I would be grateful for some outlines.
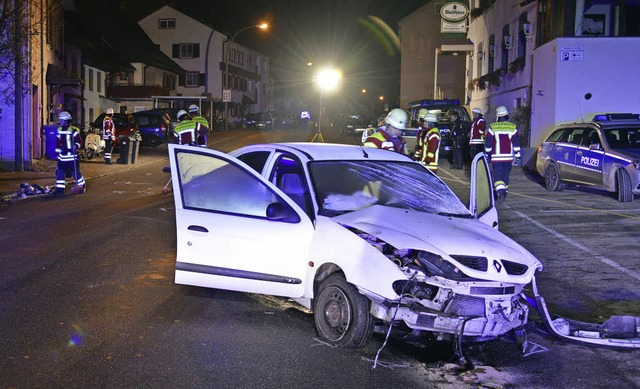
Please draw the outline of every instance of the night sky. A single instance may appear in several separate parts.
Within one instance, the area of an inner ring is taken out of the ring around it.
[[[361,88],[366,88],[373,94],[385,94],[391,104],[398,100],[399,88],[399,72],[400,56],[384,29],[373,23],[371,16],[375,16],[388,25],[392,31],[397,33],[397,22],[430,0],[325,0],[321,1],[289,0],[234,0],[225,2],[204,0],[128,0],[127,7],[128,16],[138,20],[165,4],[172,6],[221,32],[231,35],[244,27],[266,21],[271,25],[269,31],[264,33],[256,29],[244,31],[235,40],[272,56],[272,75],[277,81],[278,88],[303,88],[309,84],[313,71],[307,64],[311,60],[316,70],[321,66],[331,66],[339,68],[344,75],[340,96],[347,100],[358,100]]]

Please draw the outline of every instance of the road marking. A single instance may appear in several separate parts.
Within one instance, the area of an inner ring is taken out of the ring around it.
[[[528,357],[528,356],[549,351],[549,349],[543,346],[533,342],[529,341],[527,345],[527,347],[524,353],[523,357]]]
[[[610,266],[618,270],[639,281],[640,281],[640,273],[633,271],[622,266],[616,262],[605,257],[599,254],[594,253],[592,250],[560,233],[544,225],[521,212],[514,210],[514,213],[527,220],[544,230],[580,250],[592,255],[601,262]],[[508,205],[507,208],[512,209]]]

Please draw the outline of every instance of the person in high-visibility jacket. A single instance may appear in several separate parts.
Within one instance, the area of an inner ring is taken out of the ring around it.
[[[402,132],[406,128],[406,124],[409,116],[407,112],[401,109],[397,108],[392,110],[391,110],[384,120],[384,124],[376,130],[373,134],[366,138],[363,145],[366,147],[383,149],[397,152],[408,156],[408,151],[406,142],[402,136]]]
[[[111,160],[112,158],[113,145],[115,141],[115,134],[116,130],[114,122],[112,118],[114,114],[114,110],[110,107],[103,119],[102,126],[102,138],[105,142],[104,157],[105,164],[111,165],[113,164]]]
[[[491,163],[493,172],[495,193],[498,203],[504,201],[507,197],[509,181],[509,176],[512,168],[512,164],[521,165],[521,152],[519,134],[516,125],[508,121],[509,115],[507,108],[504,106],[499,106],[496,111],[497,122],[493,123],[487,128],[485,142],[485,151]]]
[[[439,150],[441,139],[441,134],[437,126],[438,120],[436,115],[432,113],[427,113],[425,116],[426,128],[422,131],[421,138],[422,151],[421,154],[420,162],[430,170],[437,174],[439,154]]]
[[[184,145],[190,145],[206,147],[206,136],[208,132],[208,128],[207,127],[192,119],[190,115],[184,110],[180,110],[177,114],[179,124],[174,129],[174,134],[176,143]]]
[[[482,110],[477,107],[472,108],[473,120],[474,118],[471,128],[469,140],[469,145],[470,155],[472,160],[479,153],[484,151],[486,121],[483,114]]]
[[[65,179],[67,175],[72,175],[76,182],[76,185],[83,193],[86,189],[85,181],[80,171],[79,157],[77,153],[82,144],[82,140],[79,129],[72,125],[72,117],[68,111],[59,112],[59,119],[60,125],[57,129],[56,136],[56,146],[55,150],[57,154],[56,183],[56,189],[54,193],[57,196],[64,195],[65,187]]]

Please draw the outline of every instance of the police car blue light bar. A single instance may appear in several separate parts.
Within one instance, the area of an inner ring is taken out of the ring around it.
[[[626,120],[640,120],[640,114],[626,113],[608,113],[604,114],[594,115],[593,121],[605,121]]]

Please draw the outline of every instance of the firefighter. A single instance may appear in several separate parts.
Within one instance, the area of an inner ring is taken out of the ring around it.
[[[509,181],[509,177],[514,161],[516,165],[521,165],[521,155],[519,135],[516,125],[508,121],[509,115],[507,108],[504,106],[499,106],[496,110],[497,121],[489,126],[486,131],[485,150],[491,163],[493,172],[495,195],[498,203],[503,202],[507,197]]]
[[[405,128],[408,120],[408,113],[402,109],[396,108],[391,110],[387,116],[385,117],[383,125],[365,140],[364,145],[366,147],[383,149],[397,152],[408,156],[407,144],[401,134]]]
[[[416,139],[416,145],[414,155],[414,160],[422,161],[422,157],[425,138],[427,130],[427,126],[425,123],[425,117],[428,113],[428,109],[423,108],[418,111],[418,116],[419,122],[417,130]]]
[[[471,128],[469,140],[469,144],[471,160],[479,153],[484,151],[484,142],[486,122],[481,109],[477,107],[473,107],[472,112],[474,121],[473,122]]]
[[[437,173],[438,165],[438,160],[441,137],[440,131],[437,127],[438,120],[436,115],[432,113],[428,113],[425,115],[426,129],[423,139],[423,144],[420,162],[434,173]]]
[[[80,171],[79,159],[77,153],[82,144],[82,139],[78,128],[71,125],[72,121],[72,117],[68,111],[59,112],[60,125],[57,129],[56,138],[56,151],[58,160],[56,171],[56,188],[54,195],[59,196],[64,195],[65,189],[65,179],[67,175],[73,175],[76,185],[80,192],[86,191],[86,186],[85,181]]]
[[[208,128],[210,127],[207,119],[200,115],[200,108],[195,104],[193,104],[189,106],[188,111],[191,118],[204,126]]]
[[[112,156],[113,146],[115,139],[115,125],[112,117],[114,114],[114,110],[111,108],[109,108],[103,120],[102,125],[102,138],[105,142],[104,157],[105,164],[112,165],[111,156]]]
[[[174,134],[176,143],[186,145],[193,145],[202,147],[206,147],[206,136],[209,129],[193,119],[185,110],[181,110],[177,113],[177,117],[180,123],[174,128]]]

